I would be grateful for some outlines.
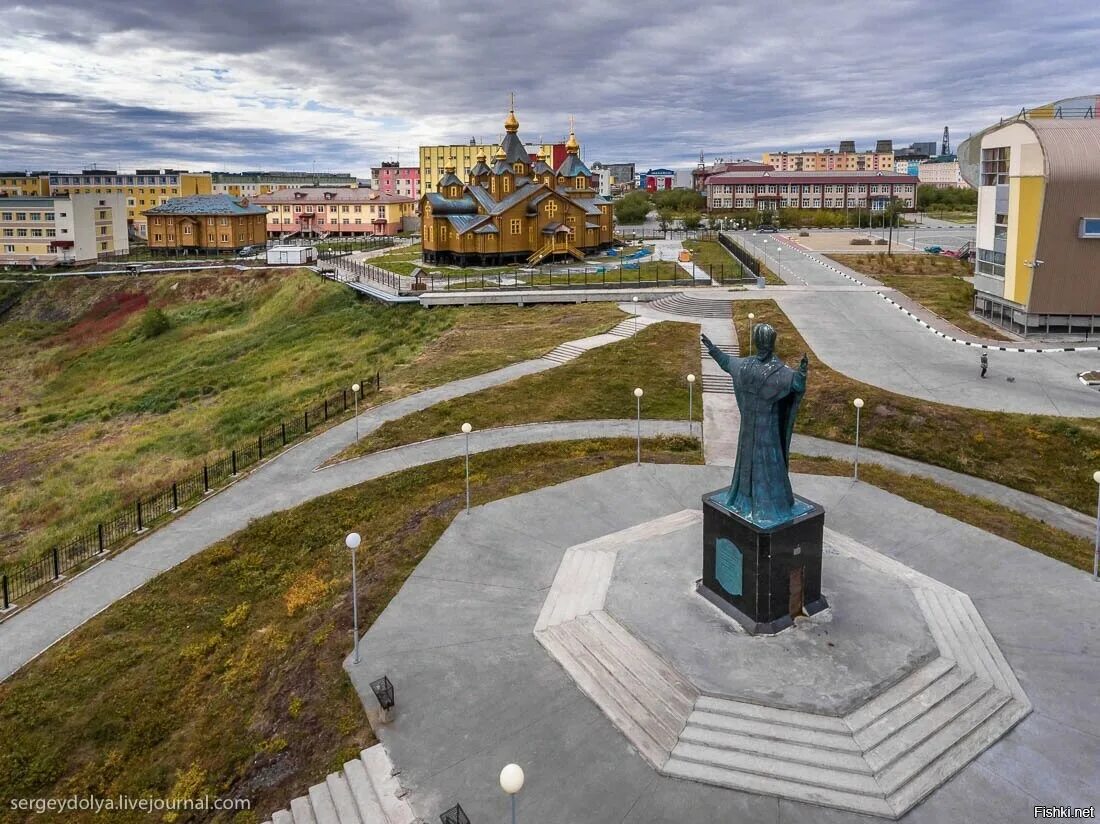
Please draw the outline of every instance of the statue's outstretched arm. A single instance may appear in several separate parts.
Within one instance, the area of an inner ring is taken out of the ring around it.
[[[804,353],[797,370],[796,370],[792,384],[793,391],[800,393],[805,391],[808,368],[808,357]]]
[[[721,350],[703,333],[701,339],[709,354],[718,364],[724,371],[731,373],[733,363],[736,359]]]

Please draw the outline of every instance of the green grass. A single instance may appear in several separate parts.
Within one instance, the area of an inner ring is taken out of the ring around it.
[[[684,246],[690,249],[694,248],[693,244],[704,248],[703,254],[709,259],[720,259],[719,254],[725,254],[726,260],[736,262],[735,258],[718,241],[685,241]],[[785,285],[785,281],[767,266],[764,257],[757,257],[748,249],[734,239],[734,243],[748,254],[753,255],[757,262],[760,273],[765,279],[767,285]],[[707,244],[713,244],[709,248]]]
[[[687,419],[688,405],[686,374],[699,371],[698,325],[660,322],[641,331],[637,337],[595,349],[562,366],[427,408],[386,424],[333,459],[341,460],[387,448],[456,433],[465,421],[480,429],[535,422],[634,418],[637,412],[633,388],[643,387],[642,416],[647,419]]]
[[[713,278],[734,278],[744,276],[751,278],[753,274],[741,265],[739,261],[718,242],[709,240],[700,241],[694,240],[683,240],[683,246],[693,253],[694,262],[704,270]]]
[[[807,394],[796,423],[796,431],[848,444],[854,441],[855,416],[851,401],[858,396],[865,400],[861,421],[861,445],[985,479],[1045,498],[1085,513],[1095,513],[1096,486],[1090,476],[1100,462],[1100,418],[1072,418],[992,412],[945,405],[901,395],[851,379],[822,363],[774,301],[736,301],[733,309],[742,351],[748,351],[748,312],[754,312],[756,322],[766,321],[777,328],[777,356],[794,365],[805,351],[810,360]]]
[[[1034,550],[1080,569],[1091,569],[1093,549],[1088,539],[1061,530],[982,497],[963,494],[957,490],[925,478],[893,470],[874,463],[860,462],[860,481],[871,484],[912,502]],[[791,464],[791,471],[817,475],[850,476],[854,470],[850,462],[824,457],[794,455]]]
[[[154,580],[82,626],[0,686],[0,726],[5,732],[0,754],[0,821],[40,820],[12,812],[7,799],[95,795],[249,798],[253,809],[234,820],[260,823],[374,740],[359,701],[340,665],[350,649],[350,574],[342,536],[355,529],[370,537],[360,557],[361,630],[371,625],[464,504],[462,460],[450,460],[389,475],[260,519]],[[526,446],[476,455],[471,464],[473,503],[477,505],[633,462],[633,439],[609,439]],[[669,439],[643,442],[647,462],[700,463],[697,441]],[[65,818],[67,822],[102,821],[87,813]],[[111,815],[110,821],[144,821],[148,818]],[[180,820],[227,821],[224,815]]]
[[[956,223],[967,224],[976,222],[976,209],[974,210],[947,210],[941,211],[925,210],[926,215],[933,218]]]
[[[0,347],[8,357],[0,382],[0,564],[30,557],[117,512],[139,493],[147,493],[201,467],[202,459],[254,435],[350,383],[382,372],[383,392],[368,399],[369,404],[543,354],[560,342],[605,331],[624,316],[611,304],[588,304],[558,307],[388,308],[358,299],[353,291],[301,270],[235,272],[224,269],[221,273],[95,279],[69,278],[37,286],[0,324]],[[139,334],[140,319],[147,306],[159,306],[169,318],[170,330],[150,340]]]
[[[961,278],[973,276],[972,264],[950,257],[918,254],[897,255],[869,254],[835,254],[830,256],[839,263],[877,279],[886,286],[895,289],[966,332],[992,340],[1007,340],[1011,339],[969,314],[973,306],[974,286]]]

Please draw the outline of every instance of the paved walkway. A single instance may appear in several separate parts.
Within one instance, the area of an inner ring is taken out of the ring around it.
[[[521,819],[586,822],[817,822],[868,824],[866,816],[659,776],[537,642],[532,632],[566,548],[687,508],[699,509],[701,492],[719,487],[728,477],[721,467],[628,466],[474,508],[470,517],[456,518],[367,632],[361,644],[361,664],[344,663],[359,693],[367,694],[370,680],[386,673],[397,688],[396,718],[377,732],[396,765],[415,814],[430,821],[459,801],[472,821],[506,820],[508,802],[496,783],[501,765],[512,762],[522,765],[528,777],[518,801]],[[1033,705],[1033,713],[903,818],[909,824],[1030,822],[1035,805],[1089,806],[1100,791],[1100,717],[1095,712],[1100,660],[1096,645],[1100,616],[1080,606],[1095,600],[1095,586],[1088,574],[868,485],[843,478],[795,475],[795,491],[826,506],[828,524],[851,538],[969,595]],[[834,620],[844,620],[845,601],[833,602]],[[833,569],[827,563],[823,575],[827,587]]]

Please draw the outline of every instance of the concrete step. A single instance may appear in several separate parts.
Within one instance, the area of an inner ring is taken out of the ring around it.
[[[559,363],[566,363],[584,354],[587,350],[571,343],[564,343],[556,347],[550,352],[543,356],[546,359]]]
[[[671,746],[657,741],[653,735],[653,730],[640,723],[620,701],[622,694],[614,694],[578,660],[574,653],[576,646],[571,639],[564,639],[559,627],[550,627],[535,636],[559,662],[581,690],[595,703],[614,725],[652,766],[659,768],[667,759]],[[627,704],[633,707],[637,703],[626,699]]]
[[[663,715],[667,714],[670,726],[677,735],[682,730],[688,716],[692,710],[694,702],[686,699],[667,682],[648,661],[654,654],[643,642],[637,641],[629,645],[624,644],[590,614],[576,619],[588,638],[590,648],[601,656],[601,660],[609,669],[613,666],[620,670],[615,679],[629,687],[642,703]]]
[[[955,667],[911,698],[881,716],[859,732],[854,734],[854,739],[865,750],[871,750],[884,742],[891,736],[913,723],[943,703],[952,699],[961,689],[974,680],[973,674]]]
[[[714,376],[703,374],[701,382],[703,393],[735,394],[732,379],[729,375]]]
[[[1013,698],[1005,703],[967,736],[942,752],[941,756],[907,781],[888,797],[889,803],[899,812],[905,811],[931,793],[957,772],[961,767],[973,760],[996,741],[1030,712],[1030,706]]]
[[[895,814],[885,799],[880,796],[826,789],[818,786],[684,760],[673,756],[661,771],[667,775],[761,795],[779,796],[807,803],[894,818]]]
[[[956,664],[951,658],[939,657],[897,683],[846,716],[844,720],[852,731],[857,733],[884,715],[912,698],[954,668]]]
[[[688,718],[688,728],[698,727],[751,736],[787,743],[798,744],[823,749],[849,753],[861,753],[861,749],[853,740],[849,733],[830,732],[719,713],[701,711],[697,709]]]
[[[894,732],[881,743],[865,752],[866,761],[875,771],[882,771],[918,748],[927,740],[946,728],[957,730],[960,724],[953,724],[992,689],[988,681],[973,679],[909,724]]]
[[[869,771],[857,772],[809,765],[763,754],[714,747],[682,742],[672,752],[673,758],[746,773],[753,773],[795,783],[861,795],[882,796],[879,786]]]
[[[611,551],[590,550],[571,548],[563,556],[547,599],[544,603],[535,627],[535,632],[571,620],[581,614],[602,609],[615,561],[615,553]]]
[[[400,785],[396,772],[387,752],[381,743],[360,752],[365,770],[385,815],[385,824],[413,824],[415,817],[409,804],[405,799],[406,792]]]
[[[291,800],[290,808],[294,824],[316,824],[316,819],[313,812],[308,795]]]
[[[368,776],[361,758],[345,762],[344,767],[344,773],[356,805],[360,818],[364,824],[372,824],[385,821],[385,814]]]
[[[575,675],[573,667],[582,668],[591,679],[599,683],[604,694],[616,703],[661,749],[666,756],[675,744],[680,731],[670,719],[672,714],[662,705],[648,703],[646,694],[638,695],[633,690],[638,685],[631,679],[618,680],[622,670],[613,662],[604,662],[591,640],[577,622],[570,622],[551,629],[559,642],[570,655],[571,663],[570,673]]]
[[[326,782],[309,787],[308,796],[316,824],[341,824],[338,815]]]
[[[821,768],[827,768],[869,775],[873,773],[860,754],[839,752],[835,750],[827,750],[805,745],[784,742],[736,733],[721,731],[688,725],[680,736],[680,743],[690,743],[709,748],[737,751],[748,754],[775,757],[792,763]]]
[[[657,654],[647,648],[650,653],[641,663],[658,677],[676,697],[676,700],[689,707],[693,707],[700,696],[695,686]],[[604,611],[592,612],[593,619],[601,625],[608,635],[620,643],[629,646],[638,640],[612,617]]]
[[[338,817],[340,824],[365,824],[360,817],[349,786],[342,772],[338,773],[334,772],[328,775],[325,782]]]
[[[997,690],[988,690],[976,701],[959,714],[948,724],[905,753],[886,768],[878,773],[879,782],[886,794],[894,794],[948,751],[960,744],[1011,700],[1010,696]]]
[[[280,810],[273,814],[270,824],[294,824],[294,820],[291,813],[286,810]]]
[[[761,705],[711,696],[702,696],[696,703],[696,710],[780,725],[841,734],[850,736],[850,729],[842,718]]]
[[[696,317],[702,317],[732,319],[732,301],[725,299],[717,299],[713,300],[687,295],[681,293],[660,298],[650,304],[654,308],[664,313]]]

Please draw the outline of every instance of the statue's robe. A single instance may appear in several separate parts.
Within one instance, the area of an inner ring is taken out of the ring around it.
[[[789,476],[790,445],[795,417],[805,390],[805,375],[787,366],[772,353],[764,361],[757,357],[737,358],[715,351],[715,359],[723,369],[731,375],[741,419],[735,468],[726,503],[730,509],[760,525],[778,524],[793,517],[794,498]]]

